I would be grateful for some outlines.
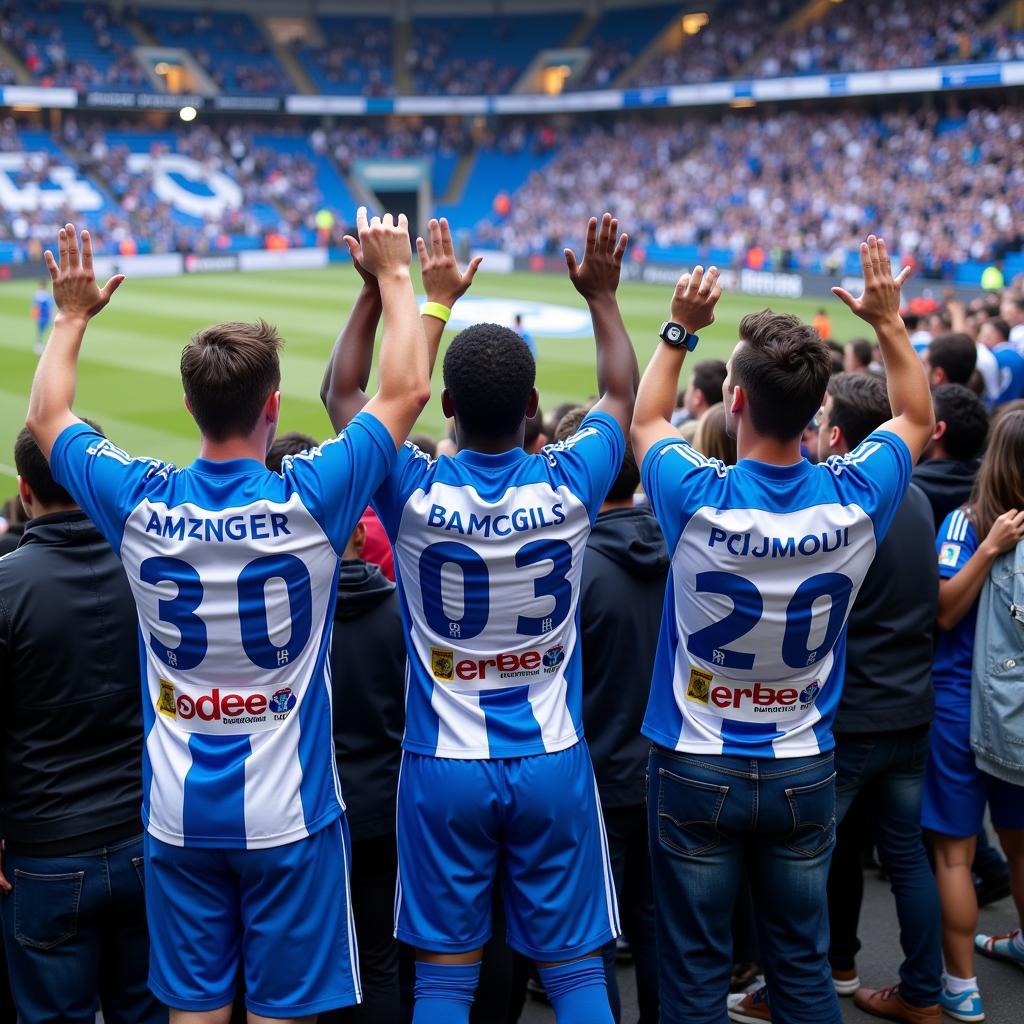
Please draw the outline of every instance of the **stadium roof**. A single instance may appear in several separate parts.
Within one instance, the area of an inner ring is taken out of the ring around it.
[[[597,15],[607,10],[663,4],[668,7],[700,9],[714,7],[717,0],[687,4],[681,0],[302,0],[298,3],[287,0],[135,0],[133,6],[227,11],[236,10],[259,15],[275,14],[301,17],[322,14],[370,14],[379,16],[386,13],[399,17],[430,14],[486,15],[544,13],[563,11],[578,11]],[[92,4],[95,0],[74,0],[80,2]],[[115,7],[124,5],[114,2]]]

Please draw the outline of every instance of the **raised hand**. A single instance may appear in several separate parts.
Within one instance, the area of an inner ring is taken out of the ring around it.
[[[911,267],[904,267],[894,278],[890,259],[884,240],[869,234],[867,241],[860,244],[861,261],[864,280],[864,290],[858,299],[841,287],[833,287],[831,292],[840,299],[858,316],[875,328],[899,316],[901,287],[911,274]]]
[[[359,240],[351,235],[345,235],[343,239],[349,251],[354,268],[363,281],[364,286],[375,291],[379,291],[378,283],[376,277],[368,272],[361,261],[362,252]]]
[[[103,309],[124,279],[124,275],[113,275],[101,289],[97,284],[93,267],[93,253],[91,236],[87,230],[82,232],[80,251],[77,233],[73,224],[69,223],[59,231],[58,263],[49,249],[44,254],[44,260],[53,282],[53,295],[60,314],[65,317],[89,320]]]
[[[722,290],[718,282],[720,273],[717,267],[711,266],[706,273],[701,265],[697,265],[691,273],[684,273],[677,283],[671,302],[671,318],[694,334],[715,321],[715,307],[722,294]]]
[[[428,301],[438,303],[450,309],[468,290],[483,259],[481,255],[472,259],[464,273],[460,271],[455,255],[450,227],[446,218],[431,220],[428,225],[429,233],[429,247],[422,237],[417,237],[416,246],[420,262],[424,289]]]
[[[391,214],[368,219],[366,207],[360,207],[357,212],[358,252],[350,251],[364,270],[379,280],[385,274],[407,271],[411,263],[411,248],[409,240],[407,216],[400,214],[396,223]]]
[[[618,234],[619,222],[606,212],[601,219],[599,229],[597,217],[589,220],[582,265],[578,263],[573,249],[566,248],[564,252],[570,279],[578,292],[589,301],[599,298],[614,296],[619,283],[622,261],[628,242],[628,234]]]

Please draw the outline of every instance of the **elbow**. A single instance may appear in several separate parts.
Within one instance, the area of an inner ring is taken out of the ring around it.
[[[414,405],[419,413],[426,407],[431,397],[431,389],[429,380],[410,390],[410,402]]]
[[[954,628],[956,624],[949,615],[940,611],[937,616],[936,621],[937,628],[941,632],[948,632]]]

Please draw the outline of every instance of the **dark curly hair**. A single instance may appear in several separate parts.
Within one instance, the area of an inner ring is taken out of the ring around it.
[[[500,325],[485,323],[467,328],[457,335],[446,352],[443,365],[444,384],[454,405],[458,421],[467,431],[477,435],[498,436],[509,433],[519,428],[525,418],[535,380],[536,366],[528,346],[515,331]]]

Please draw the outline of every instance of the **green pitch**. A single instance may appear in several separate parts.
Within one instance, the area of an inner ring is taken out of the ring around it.
[[[277,325],[284,337],[282,430],[301,430],[321,439],[331,432],[319,399],[319,387],[329,352],[358,289],[358,279],[349,267],[340,265],[321,270],[130,279],[122,286],[107,309],[90,326],[82,351],[76,411],[99,422],[113,441],[131,453],[187,464],[196,454],[196,430],[182,403],[178,366],[180,351],[195,329],[217,321],[265,319]],[[13,440],[23,424],[31,380],[37,359],[32,350],[35,328],[29,314],[35,280],[0,284],[0,502],[13,492]],[[566,401],[584,399],[596,391],[593,341],[588,338],[564,339],[538,336],[538,385],[544,410]],[[565,277],[522,273],[507,275],[479,273],[470,294],[477,297],[510,298],[586,308]],[[726,294],[718,305],[718,321],[703,334],[699,357],[726,357],[736,340],[737,325],[744,314],[767,305],[810,319],[822,303],[812,300],[769,300]],[[668,317],[670,288],[630,282],[620,288],[621,307],[643,367],[654,348],[659,324]],[[864,333],[863,327],[837,299],[827,303],[835,334],[841,341]],[[418,429],[438,437],[443,430],[438,367],[432,401],[424,413]]]

